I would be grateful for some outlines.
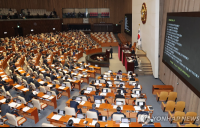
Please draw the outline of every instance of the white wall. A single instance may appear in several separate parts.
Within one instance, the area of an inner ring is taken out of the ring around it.
[[[138,33],[139,25],[140,24],[141,35],[142,49],[146,52],[147,56],[151,63],[154,77],[157,78],[158,78],[159,60],[158,56],[159,54],[159,0],[132,0],[132,42],[137,42],[137,37]],[[142,4],[145,2],[147,6],[147,20],[146,24],[143,24],[141,20],[141,12]]]

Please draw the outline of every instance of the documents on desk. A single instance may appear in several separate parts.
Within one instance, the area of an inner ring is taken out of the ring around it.
[[[55,115],[50,119],[57,120],[61,120],[59,119],[63,116],[59,115]]]
[[[57,89],[60,89],[62,90],[66,87],[61,86]]]
[[[79,103],[81,104],[79,105],[84,105],[85,103],[85,101],[83,101]]]
[[[7,105],[13,108],[15,108],[17,105],[17,103],[13,102],[12,102]]]
[[[100,93],[100,96],[106,96],[108,94],[106,93]]]
[[[51,84],[46,85],[49,87],[50,87],[54,86]]]
[[[136,111],[140,111],[141,109],[141,107],[139,106],[134,106],[134,107]],[[146,110],[146,107],[145,108]]]
[[[98,122],[96,120],[93,120],[91,125],[94,125]]]
[[[5,103],[6,99],[5,98],[1,100],[0,99],[0,103]]]
[[[131,97],[135,98],[140,97],[136,94],[131,94]]]
[[[33,94],[36,95],[39,93],[37,91],[33,91]]]
[[[96,104],[96,107],[99,108],[101,104]]]
[[[85,90],[84,93],[89,94],[92,92],[90,91]]]
[[[120,127],[129,127],[129,124],[127,123],[120,123]]]
[[[42,71],[40,72],[45,73],[47,71]]]
[[[50,100],[54,98],[54,96],[50,96],[48,99]]]
[[[41,81],[38,83],[43,84],[45,83],[45,81]]]
[[[41,97],[48,99],[50,96],[48,95],[45,95]]]
[[[25,112],[26,112],[31,108],[29,107],[24,107],[23,110]]]
[[[74,123],[77,124],[79,123],[81,119],[75,118],[69,118],[70,121],[70,119],[73,120]]]
[[[22,85],[15,85],[17,86],[13,86],[16,88],[20,87]]]
[[[20,90],[24,91],[28,91],[30,89],[26,88],[24,88]]]

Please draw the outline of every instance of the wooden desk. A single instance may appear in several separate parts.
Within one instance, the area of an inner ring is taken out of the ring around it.
[[[125,60],[127,55],[131,56],[131,52],[129,53],[125,53],[123,49],[122,52],[122,63],[124,67],[125,65]]]
[[[95,49],[85,50],[86,54],[87,55],[97,53],[102,52],[102,48],[97,48]]]
[[[1,125],[0,126],[1,127],[11,127],[9,125],[5,124]]]
[[[40,97],[37,99],[41,101],[39,102],[45,103],[49,105],[54,107],[55,110],[57,108],[57,104],[56,97],[55,95],[54,98],[48,101],[44,100],[43,101],[44,98],[43,97],[45,94],[41,92],[40,93],[39,92],[37,96]],[[40,99],[41,97],[42,99]]]
[[[156,95],[156,94],[161,92],[164,91],[170,92],[174,90],[173,86],[171,85],[153,85],[152,88],[152,94]]]
[[[112,77],[108,77],[110,78],[104,78],[105,80],[110,81],[115,81],[116,78]],[[128,82],[130,80],[126,78],[124,76],[121,80],[121,81]],[[135,78],[135,81],[139,81],[139,79],[137,78]],[[97,79],[101,79],[100,75]]]
[[[30,108],[27,112],[23,112],[22,109],[25,107],[27,107],[23,104],[16,109],[20,111],[18,111],[19,114],[24,116],[25,117],[29,118],[35,121],[35,125],[38,121],[39,123],[38,111],[36,107],[32,108]]]
[[[125,67],[127,72],[130,71],[134,72],[135,67],[134,62],[128,62],[127,57],[126,55],[125,57]]]
[[[68,115],[63,116],[58,120],[51,119],[55,114],[52,112],[51,114],[47,116],[47,121],[51,122],[49,123],[52,124],[58,127],[66,127],[66,124],[68,121],[72,116]],[[94,119],[87,118],[85,119],[81,119],[79,123],[80,124],[74,124],[76,123],[72,124],[76,127],[86,127],[84,126],[94,127],[94,125],[91,125],[93,120]],[[114,121],[107,120],[107,122],[103,122],[99,121],[97,122],[100,123],[100,127],[120,127],[120,124],[118,124]],[[129,125],[129,127],[142,127],[142,124],[141,124],[137,122],[131,122]],[[159,123],[154,123],[154,126],[157,127],[161,127],[161,124]],[[84,121],[88,121],[88,123],[86,124],[84,124]]]

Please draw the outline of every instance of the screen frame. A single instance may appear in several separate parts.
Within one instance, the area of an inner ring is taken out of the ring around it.
[[[174,74],[182,81],[200,98],[200,92],[190,83],[184,78],[174,69],[173,70],[173,66],[172,68],[168,63],[164,61],[164,56],[162,57],[162,61]],[[166,21],[168,16],[184,17],[200,17],[200,12],[175,12],[171,13],[167,13],[167,14]],[[167,20],[166,22],[165,30],[164,43],[163,48],[163,52],[162,54],[164,55],[165,43],[166,32]]]
[[[126,13],[124,17],[124,32],[128,35],[132,36],[132,13]],[[131,15],[131,32],[130,33],[126,32],[125,27],[125,16],[127,15]]]

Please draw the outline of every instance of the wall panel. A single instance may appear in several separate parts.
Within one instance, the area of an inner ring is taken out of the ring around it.
[[[160,14],[160,40],[159,38],[160,44],[160,55],[159,66],[160,64],[159,73],[159,77],[162,82],[167,85],[168,84],[170,84],[174,86],[174,92],[175,90],[178,94],[178,101],[185,101],[186,103],[186,112],[190,111],[191,112],[197,112],[198,116],[200,116],[200,98],[192,91],[167,67],[162,61],[163,53],[164,41],[165,35],[166,21],[167,13],[170,12],[185,12],[200,11],[200,1],[198,0],[160,0],[160,8],[164,9],[163,10],[162,14]],[[200,123],[200,121],[196,122],[199,123]],[[178,85],[176,84],[179,83]]]

